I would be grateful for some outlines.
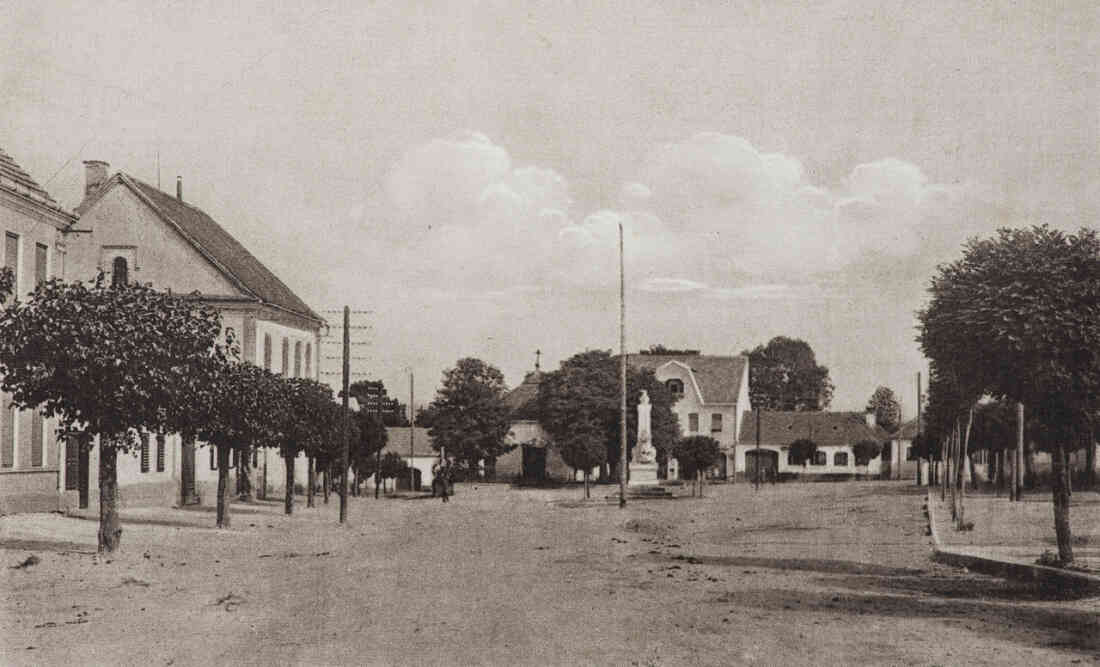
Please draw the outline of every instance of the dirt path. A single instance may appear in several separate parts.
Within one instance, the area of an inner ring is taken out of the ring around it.
[[[611,504],[578,504],[578,490],[542,491],[463,485],[453,501],[353,499],[348,528],[335,525],[335,504],[282,517],[279,505],[234,506],[234,529],[214,532],[207,512],[156,510],[132,511],[123,537],[126,552],[106,563],[76,550],[94,550],[95,523],[51,516],[0,519],[0,556],[11,566],[34,554],[41,562],[23,569],[4,568],[5,603],[0,609],[0,648],[3,664],[663,664],[1100,664],[1100,600],[1047,600],[1039,590],[931,564],[918,491],[892,483],[782,484],[755,492],[745,484],[708,488],[708,499],[634,502],[623,511]]]

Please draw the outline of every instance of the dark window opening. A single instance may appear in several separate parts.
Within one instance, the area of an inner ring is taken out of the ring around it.
[[[123,286],[128,284],[128,261],[123,257],[116,257],[112,263],[112,286]]]

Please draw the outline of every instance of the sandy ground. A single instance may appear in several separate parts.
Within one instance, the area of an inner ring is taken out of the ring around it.
[[[533,664],[674,665],[1100,664],[1100,599],[1061,600],[1029,587],[933,564],[921,509],[922,492],[901,482],[769,485],[757,491],[744,484],[709,487],[705,499],[633,501],[625,510],[604,502],[583,503],[576,488],[549,491],[463,485],[448,505],[434,499],[352,499],[349,526],[336,525],[336,503],[283,517],[278,504],[235,505],[233,529],[216,531],[209,511],[148,509],[127,511],[122,552],[108,560],[93,556],[96,523],[48,514],[0,518],[0,549],[5,595],[0,611],[0,655],[4,664],[246,664]],[[41,559],[33,566],[12,569],[31,554]]]
[[[945,503],[939,500],[940,495],[936,489],[932,495],[939,508],[936,514],[938,534],[942,542],[948,545],[990,548],[992,553],[1003,553],[1019,560],[1034,563],[1045,550],[1057,555],[1057,543],[1054,526],[1052,500],[1049,492],[1026,494],[1023,502],[1011,502],[1003,495],[999,497],[988,494],[968,494],[964,500],[964,519],[975,524],[972,531],[954,530],[950,512],[950,496]],[[1073,494],[1070,507],[1070,520],[1076,566],[1089,572],[1100,574],[1100,493],[1080,490]]]

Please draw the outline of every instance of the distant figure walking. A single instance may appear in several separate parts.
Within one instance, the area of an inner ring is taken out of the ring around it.
[[[443,503],[449,502],[449,488],[450,466],[446,463],[433,465],[433,495],[438,494],[441,498]]]

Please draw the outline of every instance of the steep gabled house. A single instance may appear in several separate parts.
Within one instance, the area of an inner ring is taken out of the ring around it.
[[[326,322],[206,212],[184,201],[179,180],[175,197],[121,171],[108,177],[108,163],[86,161],[85,197],[77,209],[79,219],[65,231],[69,257],[66,273],[67,280],[91,280],[101,271],[111,280],[134,281],[179,293],[201,292],[200,301],[220,311],[225,329],[233,329],[244,360],[290,377],[319,377],[320,331]],[[181,441],[178,436],[170,436],[166,442],[146,445],[156,449],[156,466],[150,465],[145,449],[137,459],[119,459],[119,479],[126,502],[197,502],[206,486],[216,483],[216,463],[212,448]],[[273,491],[285,480],[282,458],[265,448],[254,454],[260,485]],[[295,476],[304,480],[305,462]],[[91,470],[96,469],[96,460],[87,462]],[[89,467],[77,473],[86,477]],[[196,448],[212,451],[196,454]]]
[[[724,456],[714,472],[715,477],[726,478],[734,469],[733,455],[741,428],[744,413],[751,408],[748,389],[749,359],[745,356],[704,355],[696,353],[650,354],[644,353],[629,355],[628,361],[633,367],[653,369],[657,380],[662,381],[677,400],[672,409],[678,418],[682,436],[703,435],[712,437],[719,442]],[[675,478],[675,470],[670,466],[669,477]]]
[[[75,219],[74,214],[64,209],[26,172],[4,151],[0,149],[0,231],[3,235],[3,266],[12,270],[14,279],[14,295],[19,298],[32,291],[38,283],[63,274],[66,254],[62,233]],[[20,410],[10,407],[10,395],[3,393],[0,397],[0,514],[25,511],[53,511],[59,509],[59,497],[65,460],[56,436],[56,420],[44,418],[40,412],[33,410]]]
[[[506,441],[516,447],[497,459],[494,472],[498,478],[519,480],[529,482],[552,481],[573,481],[575,472],[566,464],[538,421],[538,391],[543,375],[537,364],[535,370],[527,373],[522,383],[506,394],[504,401],[511,413],[511,428]]]
[[[846,412],[815,412],[811,411],[781,412],[761,411],[757,420],[757,412],[746,411],[742,418],[739,443],[736,447],[736,469],[748,479],[754,479],[758,465],[766,478],[773,472],[780,474],[851,476],[861,474],[878,475],[881,469],[881,457],[875,457],[868,466],[856,466],[852,447],[859,441],[869,440],[882,444],[890,439],[889,433],[875,424],[874,413]],[[817,444],[817,452],[813,460],[803,465],[795,465],[790,459],[790,446],[794,441],[806,438]],[[757,450],[757,432],[760,444]]]

